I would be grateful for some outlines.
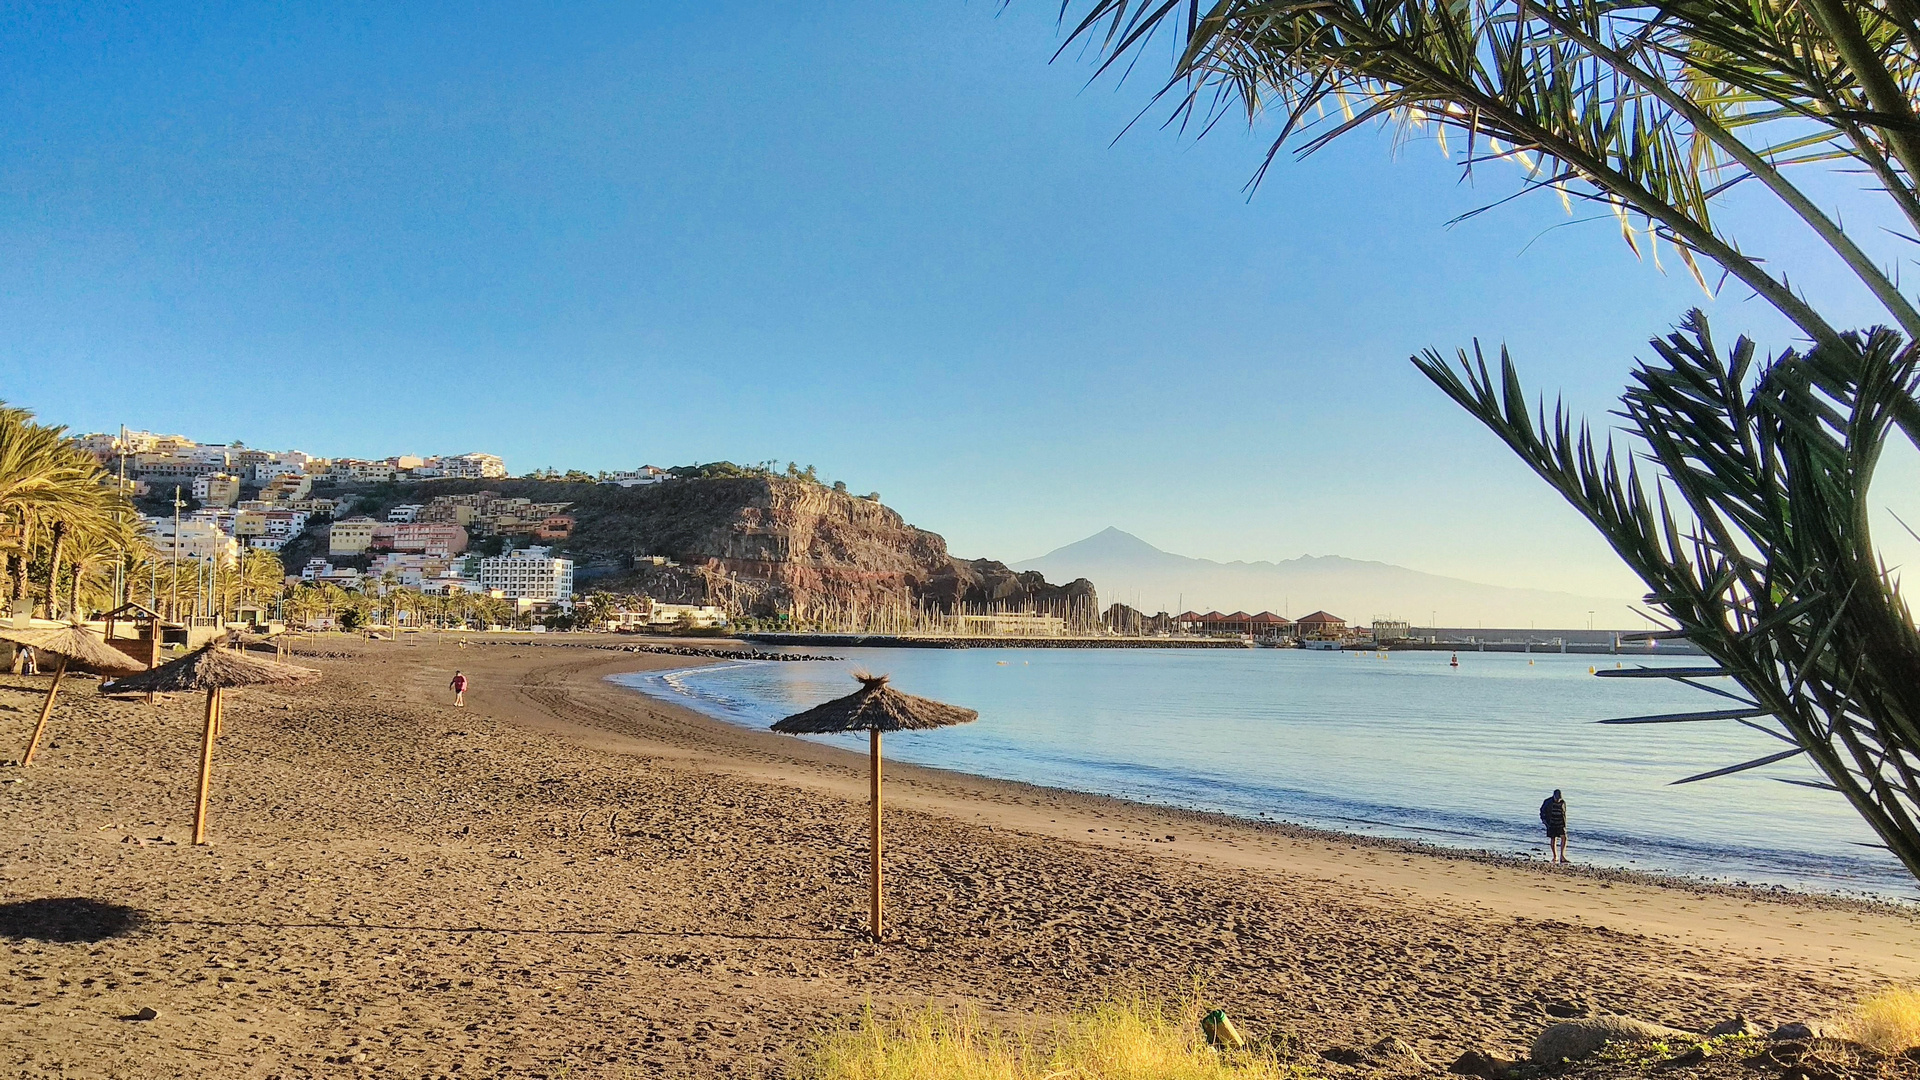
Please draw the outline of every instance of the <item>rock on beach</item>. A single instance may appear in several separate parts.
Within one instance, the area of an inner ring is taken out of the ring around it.
[[[1567,1060],[1583,1060],[1610,1042],[1654,1042],[1666,1039],[1694,1039],[1694,1034],[1682,1030],[1618,1015],[1597,1015],[1555,1024],[1545,1029],[1534,1041],[1530,1056],[1534,1064],[1545,1065]]]

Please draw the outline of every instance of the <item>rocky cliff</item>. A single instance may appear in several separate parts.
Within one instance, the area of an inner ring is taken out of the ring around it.
[[[571,501],[577,524],[572,539],[557,545],[581,564],[581,588],[591,587],[596,572],[667,600],[713,602],[743,614],[813,619],[829,614],[858,621],[880,612],[1026,611],[1087,619],[1097,617],[1097,599],[1090,581],[1050,585],[1039,572],[1016,572],[992,560],[960,560],[949,555],[943,537],[911,526],[884,504],[799,478],[755,475],[723,478],[686,478],[635,488],[539,481],[443,481],[406,486],[408,501],[423,501],[435,495],[487,490],[544,501]],[[644,561],[656,555],[679,565],[664,568]]]

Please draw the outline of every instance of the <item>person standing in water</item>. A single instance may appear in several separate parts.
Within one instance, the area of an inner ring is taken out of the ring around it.
[[[1540,805],[1539,816],[1548,834],[1550,849],[1550,862],[1558,864],[1568,864],[1566,852],[1567,842],[1566,823],[1567,806],[1561,791],[1557,789]]]
[[[464,707],[464,695],[468,681],[466,676],[457,669],[449,685],[454,694],[454,706],[459,707]]]

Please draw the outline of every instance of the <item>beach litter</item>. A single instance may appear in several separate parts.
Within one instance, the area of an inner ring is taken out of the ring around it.
[[[1209,1044],[1221,1049],[1240,1050],[1245,1048],[1247,1042],[1223,1010],[1216,1009],[1205,1014],[1201,1021],[1201,1028]]]

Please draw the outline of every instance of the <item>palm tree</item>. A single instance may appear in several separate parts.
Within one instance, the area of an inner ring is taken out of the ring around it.
[[[1827,162],[1872,176],[1889,212],[1920,236],[1920,13],[1908,0],[1877,5],[1848,0],[1684,0],[1659,6],[1597,5],[1581,0],[1091,0],[1072,29],[1072,40],[1095,43],[1106,67],[1129,67],[1163,31],[1174,39],[1173,75],[1162,91],[1179,120],[1210,124],[1232,111],[1280,121],[1267,161],[1291,143],[1308,153],[1377,118],[1458,138],[1453,157],[1469,171],[1496,163],[1513,170],[1519,194],[1547,190],[1612,212],[1630,245],[1670,249],[1705,287],[1702,256],[1776,307],[1810,343],[1762,362],[1747,338],[1722,352],[1698,311],[1660,341],[1623,398],[1624,430],[1659,472],[1649,477],[1557,407],[1530,407],[1504,349],[1496,379],[1477,344],[1450,362],[1432,349],[1414,359],[1420,370],[1503,440],[1586,517],[1649,585],[1648,601],[1718,663],[1709,673],[1737,680],[1732,707],[1634,722],[1735,721],[1763,729],[1785,748],[1686,780],[1704,779],[1805,755],[1823,779],[1785,779],[1841,793],[1915,877],[1920,877],[1920,634],[1871,542],[1865,497],[1885,441],[1896,428],[1920,446],[1920,313],[1894,278],[1789,175]],[[1713,217],[1718,198],[1736,185],[1757,186],[1837,257],[1884,313],[1889,324],[1853,333],[1838,328],[1788,285],[1784,261],[1735,245]]]

